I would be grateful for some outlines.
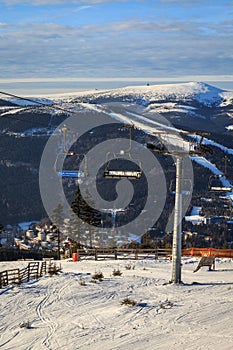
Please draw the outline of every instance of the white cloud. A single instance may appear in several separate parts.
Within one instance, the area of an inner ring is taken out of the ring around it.
[[[232,31],[232,21],[223,21],[218,24],[199,19],[198,21],[185,18],[182,20],[160,19],[155,20],[151,16],[150,21],[138,18],[123,21],[103,23],[101,25],[91,24],[80,26],[51,23],[26,23],[0,24],[1,36],[0,46],[1,54],[0,68],[2,78],[31,77],[69,77],[74,76],[81,77],[85,76],[96,77],[104,76],[109,77],[119,76],[126,77],[150,76],[154,77],[194,75],[231,75],[233,62]],[[83,10],[94,4],[111,2],[107,0],[59,1],[35,0],[32,5],[53,4],[78,4],[77,11]],[[23,2],[16,0],[4,1],[9,5]],[[161,0],[161,3],[168,4],[174,0]],[[29,4],[30,1],[23,1]]]
[[[191,24],[183,22],[176,24],[176,28],[169,22],[148,23],[141,21],[132,21],[128,22],[110,23],[104,26],[91,25],[78,27],[55,24],[21,24],[5,31],[2,35],[0,46],[1,52],[1,77],[18,77],[45,76],[49,77],[56,76],[62,77],[69,76],[129,76],[133,77],[142,76],[171,76],[196,74],[221,75],[231,74],[232,66],[233,48],[228,36],[221,35],[221,40],[217,40],[217,36],[200,35],[196,23]]]

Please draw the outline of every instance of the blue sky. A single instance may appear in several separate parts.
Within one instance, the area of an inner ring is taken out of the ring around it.
[[[139,82],[169,82],[197,80],[211,82],[233,89],[233,37],[233,0],[179,0],[131,1],[87,0],[75,1],[57,0],[53,1],[45,0],[26,1],[8,0],[0,2],[0,84],[1,88],[20,88],[20,83],[31,84],[30,88],[43,88],[42,83],[48,84],[63,83],[65,89],[76,87],[74,83],[87,79],[103,85],[109,85],[111,80],[120,85]]]

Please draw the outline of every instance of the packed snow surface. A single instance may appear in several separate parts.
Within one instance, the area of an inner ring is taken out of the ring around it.
[[[206,266],[194,274],[193,271],[197,266],[199,259],[195,258],[187,258],[183,260],[182,273],[183,284],[177,285],[168,283],[171,276],[171,262],[167,260],[142,259],[138,260],[104,260],[100,261],[84,260],[77,262],[61,262],[63,272],[52,277],[47,276],[25,283],[4,288],[0,290],[1,309],[1,322],[0,349],[35,350],[72,350],[76,349],[95,350],[151,350],[184,349],[195,350],[214,349],[229,350],[233,349],[233,331],[232,327],[233,315],[233,260],[228,259],[216,260],[216,271],[209,271]],[[0,262],[0,271],[7,269],[26,266],[27,262]],[[92,275],[100,271],[104,274],[104,279],[93,284]],[[125,297],[135,301],[137,305],[131,306],[121,305]],[[122,272],[122,276],[113,276],[113,269],[118,269]],[[29,321],[30,328],[19,326]]]

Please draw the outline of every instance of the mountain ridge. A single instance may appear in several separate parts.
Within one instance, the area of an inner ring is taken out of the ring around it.
[[[1,155],[0,174],[0,213],[2,222],[14,222],[27,221],[45,215],[40,198],[38,179],[39,166],[42,153],[46,143],[51,134],[69,115],[69,110],[78,114],[82,111],[88,113],[105,113],[115,122],[111,114],[112,106],[133,123],[134,119],[134,112],[144,118],[150,118],[156,124],[166,119],[171,125],[180,130],[193,131],[206,131],[212,133],[210,139],[224,146],[232,148],[233,113],[233,92],[225,91],[204,83],[191,83],[182,84],[171,84],[144,86],[131,86],[122,88],[100,91],[96,90],[79,92],[66,95],[48,95],[35,98],[23,97],[17,102],[16,96],[12,99],[8,96],[5,100],[1,97],[0,112],[0,151]],[[221,158],[224,154],[222,149],[220,157],[220,150],[213,161],[221,164]],[[25,109],[22,98],[34,100],[35,104],[28,105],[29,100],[25,100]],[[114,102],[119,102],[116,107]]]

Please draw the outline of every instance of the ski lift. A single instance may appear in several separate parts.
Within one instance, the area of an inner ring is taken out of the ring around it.
[[[56,174],[60,177],[78,178],[82,177],[84,176],[82,172],[80,171],[71,171],[68,170],[64,171],[60,171]]]
[[[232,190],[232,186],[227,183],[225,186],[224,181],[220,181],[222,180],[220,179],[225,180],[225,176],[221,174],[217,174],[219,175],[211,175],[209,179],[209,185],[208,183],[209,191],[214,192],[231,192]]]
[[[107,178],[113,178],[118,179],[122,178],[133,179],[139,179],[141,177],[142,173],[141,171],[132,171],[128,170],[124,171],[120,170],[105,170],[104,173],[104,177]]]
[[[157,143],[151,142],[147,142],[146,147],[152,151],[162,154],[166,152],[166,148],[164,144],[164,140],[162,139],[160,134],[157,135],[158,139],[156,142]]]
[[[213,150],[207,145],[203,143],[205,136],[209,134],[204,132],[199,133],[195,133],[183,131],[172,132],[172,131],[161,131],[155,132],[157,138],[156,142],[152,141],[153,142],[147,142],[146,147],[152,151],[161,154],[169,155],[174,154],[181,154],[198,155],[213,154]],[[170,139],[173,136],[177,137],[177,135],[186,135],[188,136],[193,134],[200,138],[191,143],[189,141],[183,140],[183,145],[181,141],[177,144],[175,143],[173,145]],[[187,149],[187,142],[189,143],[189,147]],[[167,144],[170,147],[166,147]]]
[[[83,172],[79,170],[69,170],[67,169],[63,170],[62,166],[65,158],[67,157],[65,156],[74,156],[79,157],[79,153],[78,155],[75,151],[71,150],[68,151],[66,148],[66,136],[68,130],[69,130],[65,125],[61,130],[63,133],[63,150],[57,154],[57,156],[55,162],[54,167],[56,174],[60,177],[71,178],[75,178],[77,179],[85,176],[86,169],[85,172]],[[86,168],[86,157],[84,155],[85,166],[85,170]]]
[[[72,151],[67,153],[62,152],[58,153],[57,157],[56,158],[55,164],[54,166],[56,174],[60,177],[73,178],[80,178],[85,176],[83,171],[78,170],[74,170],[62,169],[62,165],[65,157],[68,156],[77,156],[79,155]]]
[[[106,167],[104,171],[104,176],[105,178],[118,179],[140,179],[142,175],[141,162],[139,162],[139,170],[123,170],[109,169],[110,165],[110,160],[108,160],[109,153],[107,153],[106,158]],[[125,154],[129,156],[129,160],[133,160],[130,153],[132,146],[132,129],[135,127],[132,125],[125,125],[124,128],[129,128],[130,132],[130,143],[129,148],[125,150],[121,150],[119,154],[114,154],[117,160],[117,155],[125,155]]]

